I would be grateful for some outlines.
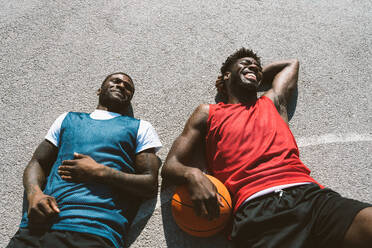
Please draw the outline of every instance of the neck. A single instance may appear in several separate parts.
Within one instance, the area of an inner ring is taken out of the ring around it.
[[[242,103],[247,104],[254,103],[257,99],[257,92],[255,91],[239,91],[241,92],[237,92],[234,94],[230,93],[229,95],[228,93],[228,99],[227,103],[231,104]]]
[[[129,106],[125,107],[126,108],[120,107],[122,108],[108,107],[104,106],[100,104],[99,103],[96,109],[103,110],[116,113],[123,115],[128,115],[128,116],[132,115],[130,114],[131,112]]]

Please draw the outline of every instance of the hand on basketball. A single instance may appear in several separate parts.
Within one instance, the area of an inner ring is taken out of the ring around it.
[[[31,225],[34,224],[44,223],[49,219],[59,213],[60,211],[57,205],[57,203],[54,197],[45,194],[41,192],[37,193],[35,193],[28,197],[29,204],[28,211],[28,217]]]
[[[98,163],[93,159],[90,156],[76,153],[74,153],[74,160],[63,160],[62,165],[58,167],[58,172],[62,179],[69,181],[82,182],[89,182],[98,180],[102,174],[105,168],[105,166]]]
[[[190,195],[191,200],[193,201],[194,209],[197,215],[208,218],[210,220],[219,217],[220,211],[220,206],[223,206],[222,200],[220,198],[217,192],[217,190],[214,184],[200,171],[195,173],[189,178],[188,183],[188,188]]]

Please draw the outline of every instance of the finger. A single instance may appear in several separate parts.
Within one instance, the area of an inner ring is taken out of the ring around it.
[[[74,160],[64,160],[63,162],[62,160],[62,165],[75,165],[76,163],[76,161]]]
[[[69,170],[63,170],[59,169],[58,172],[59,175],[62,176],[72,176],[72,172]]]
[[[36,224],[40,224],[45,222],[47,218],[46,217],[40,210],[37,210],[33,209],[33,211],[32,209],[28,215],[28,217],[30,225]]]
[[[200,216],[209,218],[207,208],[205,204],[203,203],[201,203],[200,206],[200,214],[201,212]]]
[[[59,213],[60,211],[58,207],[57,203],[54,197],[51,197],[49,202],[50,206],[54,212]]]
[[[210,220],[218,217],[220,213],[220,210],[217,198],[213,198],[209,199],[206,205],[206,208],[208,212],[207,215],[208,219]]]
[[[28,214],[28,218],[34,222],[41,222],[44,218],[45,220],[45,216],[43,212],[37,208],[31,208],[30,210],[29,208]]]
[[[42,211],[45,217],[49,217],[53,215],[54,213],[53,209],[50,206],[49,201],[51,201],[47,198],[44,199],[37,204],[37,208],[38,207],[40,211]]]
[[[58,172],[59,174],[68,175],[72,174],[72,173],[76,167],[74,166],[68,165],[70,166],[62,165],[58,168]]]
[[[194,201],[193,203],[193,207],[196,215],[199,216],[201,216],[201,202],[199,201]]]
[[[63,178],[61,179],[68,181],[72,181],[73,179],[73,177],[71,176],[66,176],[64,175],[60,177]]]

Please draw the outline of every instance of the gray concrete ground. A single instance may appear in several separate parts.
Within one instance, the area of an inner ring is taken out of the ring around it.
[[[298,58],[301,62],[297,107],[290,124],[292,130],[299,144],[303,161],[311,168],[316,179],[346,196],[372,203],[372,181],[371,148],[372,140],[371,115],[372,2],[352,0],[326,1],[285,0],[225,1],[220,0],[188,1],[173,0],[145,1],[83,1],[0,0],[0,23],[0,173],[2,177],[0,184],[1,205],[0,246],[4,247],[15,232],[20,221],[23,189],[22,184],[22,173],[34,150],[58,115],[66,111],[93,111],[97,101],[95,91],[106,75],[116,71],[124,71],[133,76],[137,89],[133,104],[135,116],[150,121],[156,128],[165,147],[158,154],[164,160],[173,140],[180,132],[188,116],[199,103],[214,103],[214,82],[221,64],[228,55],[242,46],[253,48],[262,56],[264,63],[283,58]],[[155,199],[149,200],[142,208],[134,223],[129,239],[132,247],[226,247],[227,243],[222,236],[206,239],[193,238],[181,232],[175,225],[170,214],[169,203],[171,189],[166,189]]]

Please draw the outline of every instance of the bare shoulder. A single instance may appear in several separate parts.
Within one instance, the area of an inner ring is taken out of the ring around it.
[[[209,115],[209,104],[201,104],[195,109],[194,113],[196,113],[196,112],[200,114],[207,115]]]
[[[203,130],[205,127],[208,119],[209,113],[209,104],[200,104],[194,111],[191,115],[186,124],[186,129],[191,128],[193,129],[194,128],[201,130]]]
[[[206,122],[208,118],[209,114],[209,104],[200,104],[195,110],[192,116],[194,116],[201,121],[205,121]]]

